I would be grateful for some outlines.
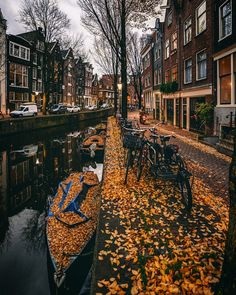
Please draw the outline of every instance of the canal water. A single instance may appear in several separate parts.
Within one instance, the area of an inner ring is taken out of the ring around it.
[[[53,282],[53,271],[51,261],[48,252],[45,233],[47,205],[48,197],[55,194],[58,183],[73,171],[81,171],[84,166],[95,166],[95,162],[82,163],[79,148],[80,133],[86,132],[88,126],[79,125],[79,129],[69,130],[64,127],[17,135],[0,141],[0,295],[25,295],[78,294],[92,262],[92,254],[86,255],[74,264],[62,289],[57,291]],[[93,122],[93,126],[99,122]],[[101,169],[102,165],[96,165]]]

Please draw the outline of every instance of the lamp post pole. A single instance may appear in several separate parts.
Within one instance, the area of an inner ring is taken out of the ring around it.
[[[118,83],[117,85],[118,89],[118,94],[119,92],[118,99],[118,105],[117,109],[120,114],[122,113],[122,97],[121,93],[122,89],[122,83]]]

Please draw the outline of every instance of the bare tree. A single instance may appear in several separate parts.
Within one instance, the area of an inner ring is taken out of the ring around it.
[[[39,27],[41,27],[45,36],[45,41],[50,42],[54,41],[60,38],[70,26],[70,21],[66,14],[59,8],[57,0],[23,0],[19,11],[20,17],[19,21],[24,24],[27,29],[35,30]]]
[[[146,0],[142,1],[136,0],[76,0],[84,13],[83,22],[86,28],[90,30],[93,34],[102,36],[107,39],[112,49],[118,56],[121,66],[122,92],[122,115],[125,119],[127,116],[127,50],[126,46],[127,38],[126,40],[127,29],[129,26],[136,22],[140,23],[147,19],[147,17],[156,13],[156,5],[159,4],[160,0]]]
[[[128,59],[128,68],[136,94],[138,98],[139,104],[139,109],[141,109],[142,89],[142,62],[140,53],[141,51],[141,44],[140,39],[137,33],[130,31],[128,35],[128,49],[127,53]]]
[[[114,112],[116,115],[117,111],[118,91],[117,86],[118,82],[119,70],[118,56],[117,56],[116,52],[114,52],[108,42],[102,37],[97,37],[99,38],[95,38],[94,47],[94,52],[93,54],[95,63],[96,63],[104,74],[109,74],[113,82],[114,98]]]
[[[88,54],[85,49],[84,42],[84,37],[82,33],[78,34],[75,34],[71,35],[67,34],[63,35],[59,42],[60,42],[60,44],[63,49],[72,48],[74,57],[77,58],[81,57],[83,61],[87,60],[88,58]]]

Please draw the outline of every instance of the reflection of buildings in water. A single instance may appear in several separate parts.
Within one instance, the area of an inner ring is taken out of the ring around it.
[[[6,233],[8,229],[9,224],[8,217],[7,196],[7,191],[8,179],[7,174],[8,176],[8,170],[7,153],[5,150],[4,152],[0,152],[0,244],[4,241]]]
[[[43,144],[35,145],[26,146],[21,150],[14,150],[10,152],[9,171],[9,207],[12,215],[19,211],[31,198],[37,194],[38,187],[42,184],[43,180]]]

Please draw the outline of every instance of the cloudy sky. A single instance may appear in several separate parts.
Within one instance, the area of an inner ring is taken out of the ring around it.
[[[83,28],[81,24],[80,19],[81,12],[79,7],[76,3],[76,0],[58,0],[60,8],[67,14],[71,21],[71,27],[70,29],[73,34],[82,33],[84,36],[86,49],[89,51],[92,47],[93,43],[93,37]],[[4,18],[7,19],[8,30],[6,31],[10,34],[16,34],[24,32],[25,30],[23,25],[16,20],[19,18],[18,11],[21,4],[21,0],[0,0],[0,7],[2,10]],[[95,70],[96,72],[96,66],[94,63]],[[91,58],[91,62],[93,62]]]

